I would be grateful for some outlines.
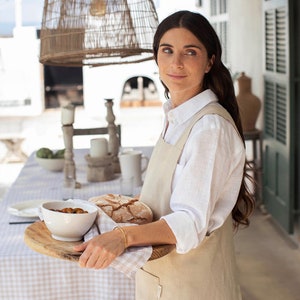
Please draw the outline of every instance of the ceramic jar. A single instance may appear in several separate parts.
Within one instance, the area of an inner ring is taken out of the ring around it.
[[[251,78],[247,76],[242,72],[240,77],[236,80],[238,81],[239,92],[237,96],[237,100],[240,112],[241,120],[244,133],[245,132],[254,131],[256,123],[261,107],[261,102],[259,98],[252,93],[251,88]]]

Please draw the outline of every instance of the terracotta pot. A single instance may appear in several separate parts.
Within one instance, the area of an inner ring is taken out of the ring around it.
[[[240,77],[237,79],[239,88],[239,93],[237,96],[237,100],[240,112],[241,120],[244,133],[245,132],[254,131],[256,123],[261,107],[261,102],[259,98],[252,93],[251,88],[251,78],[247,76],[242,72]]]

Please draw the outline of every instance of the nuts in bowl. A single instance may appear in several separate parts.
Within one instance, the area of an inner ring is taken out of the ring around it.
[[[41,148],[37,150],[36,155],[36,160],[40,166],[47,170],[54,172],[58,172],[63,170],[64,166],[64,153],[65,149],[57,150],[59,151],[54,151],[48,148]]]
[[[41,217],[44,221],[46,226],[51,233],[52,237],[57,240],[64,241],[80,241],[83,237],[86,232],[90,229],[94,222],[97,216],[98,211],[97,206],[87,201],[81,200],[77,200],[59,201],[60,200],[43,203],[41,207]]]

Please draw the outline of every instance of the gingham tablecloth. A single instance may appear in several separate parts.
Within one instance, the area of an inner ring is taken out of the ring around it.
[[[63,173],[54,173],[46,171],[37,165],[32,154],[17,178],[0,204],[0,229],[1,235],[0,258],[0,300],[68,300],[129,300],[134,299],[134,288],[135,282],[122,273],[112,268],[101,270],[82,269],[76,263],[45,256],[35,252],[26,246],[23,240],[24,232],[28,224],[9,225],[9,221],[16,221],[19,217],[14,217],[7,212],[7,208],[12,204],[24,201],[38,199],[61,199],[61,187],[63,180]],[[111,181],[96,183],[89,183],[86,179],[86,163],[84,157],[88,150],[75,150],[75,156],[77,180],[82,184],[81,189],[76,189],[74,198],[85,199],[107,193],[119,193],[119,177]],[[148,158],[152,151],[151,147],[139,148]]]

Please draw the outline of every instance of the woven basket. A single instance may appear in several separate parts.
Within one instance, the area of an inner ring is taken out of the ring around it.
[[[153,1],[151,0],[61,0],[45,0],[40,38],[41,42],[40,53],[40,62],[48,65],[71,66],[94,66],[114,64],[132,63],[148,60],[153,58],[152,49],[153,36],[158,24],[158,19]]]

